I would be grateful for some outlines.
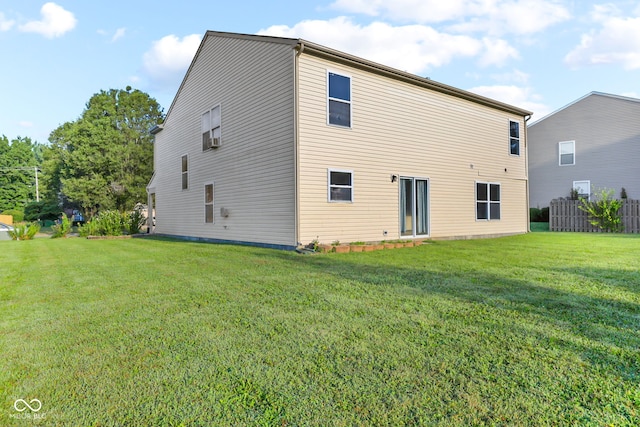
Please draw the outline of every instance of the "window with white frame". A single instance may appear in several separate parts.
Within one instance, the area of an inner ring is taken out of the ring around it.
[[[519,122],[514,121],[510,121],[509,125],[510,139],[509,137],[510,150],[510,154],[520,156],[520,139]]]
[[[181,159],[182,183],[182,190],[184,190],[188,189],[188,155],[183,155]]]
[[[330,169],[328,171],[328,202],[353,202],[353,172],[351,171]]]
[[[580,181],[573,181],[573,188],[577,193],[578,197],[588,199],[586,200],[590,200],[591,188],[590,180],[582,180]]]
[[[204,185],[204,197],[205,219],[205,223],[214,223],[214,183],[209,183]]]
[[[328,124],[346,127],[351,127],[351,77],[342,75],[331,72],[328,72],[328,103],[327,107],[328,115]]]
[[[501,185],[498,183],[476,182],[476,220],[499,220],[501,217]]]
[[[215,107],[202,114],[201,119],[202,149],[205,151],[221,146],[221,114],[220,105]]]
[[[575,141],[564,141],[558,143],[559,151],[559,165],[563,166],[566,165],[575,165]]]

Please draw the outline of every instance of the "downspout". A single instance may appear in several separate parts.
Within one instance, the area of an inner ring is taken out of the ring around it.
[[[294,188],[294,218],[295,226],[294,235],[296,246],[301,245],[300,238],[300,184],[299,180],[300,172],[299,163],[300,165],[299,141],[300,137],[299,124],[299,59],[305,48],[304,42],[300,40],[296,48],[294,59]]]
[[[526,196],[527,218],[527,231],[531,233],[530,224],[530,208],[529,185],[528,164],[529,160],[528,153],[528,138],[527,123],[532,116],[528,115],[524,117],[525,131],[524,135],[525,157],[525,166],[526,188]]]

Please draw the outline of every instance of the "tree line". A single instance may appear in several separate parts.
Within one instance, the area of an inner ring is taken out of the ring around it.
[[[86,104],[82,113],[77,120],[63,124],[51,132],[48,144],[42,144],[20,137],[10,141],[4,136],[0,137],[0,212],[12,214],[19,218],[22,213],[25,220],[46,219],[55,219],[64,208],[79,209],[88,219],[102,210],[131,210],[136,203],[146,203],[146,186],[153,172],[153,138],[149,131],[164,120],[164,113],[158,102],[146,93],[127,86],[124,90],[111,89],[94,94]],[[36,195],[36,167],[38,183]]]

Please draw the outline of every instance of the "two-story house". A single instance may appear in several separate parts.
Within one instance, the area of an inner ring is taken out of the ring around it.
[[[578,195],[587,198],[600,189],[612,189],[618,198],[624,187],[628,197],[636,199],[640,197],[640,99],[595,92],[591,92],[583,97],[533,123],[528,127],[529,157],[530,206],[542,208],[549,206],[551,200],[558,198],[569,198],[574,188]]]
[[[155,172],[148,186],[150,209],[156,209],[154,233],[208,241],[247,243],[289,249],[316,240],[322,243],[427,238],[463,238],[517,234],[528,232],[528,219],[526,121],[531,112],[300,39],[283,38],[208,31],[204,37],[162,125],[155,128]]]

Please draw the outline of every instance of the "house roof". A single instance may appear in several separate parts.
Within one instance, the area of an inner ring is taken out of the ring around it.
[[[178,90],[180,92],[208,36],[233,38],[284,44],[296,49],[302,54],[309,54],[392,78],[442,93],[460,98],[479,104],[521,116],[532,116],[532,112],[489,98],[432,80],[428,78],[422,77],[362,58],[308,41],[303,39],[289,38],[271,36],[212,31],[207,30]],[[176,95],[167,113],[169,115],[177,98]],[[161,126],[153,129],[157,132],[162,130]]]
[[[593,91],[581,97],[558,109],[537,120],[530,123],[527,127],[531,127],[572,106],[591,96],[598,96],[607,97],[624,101],[640,103],[640,99],[636,98],[629,97],[617,95],[594,91]]]

